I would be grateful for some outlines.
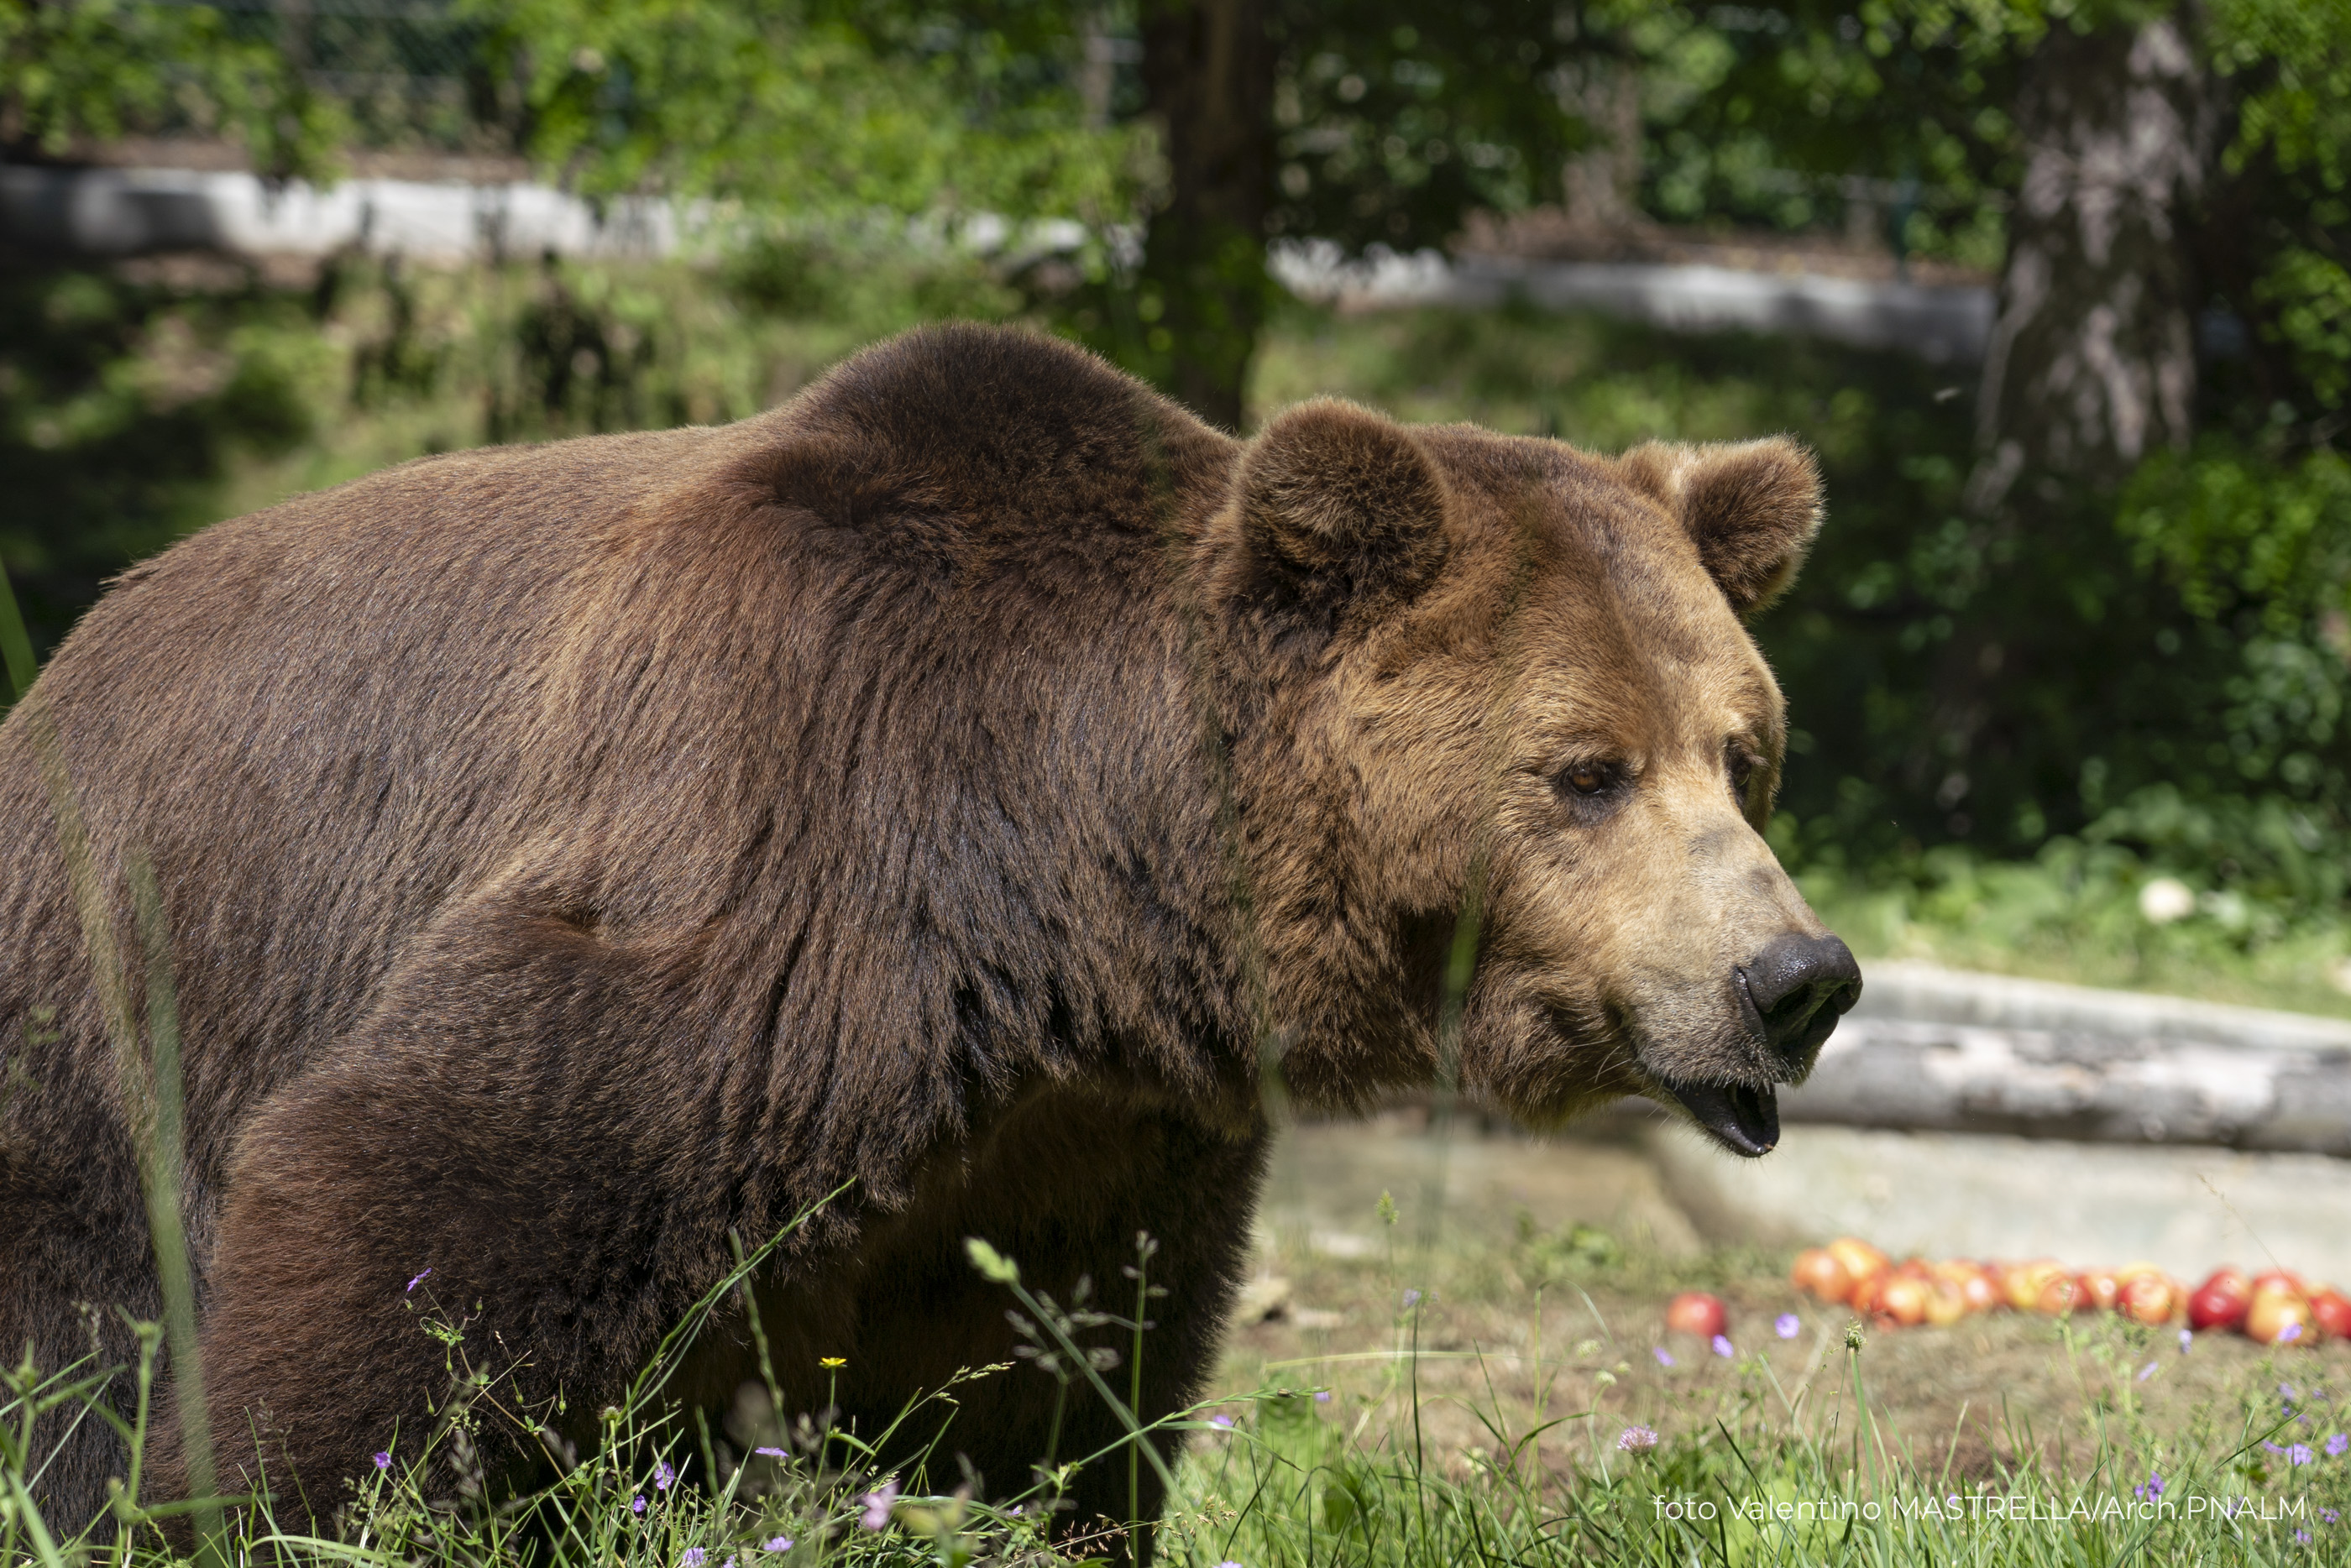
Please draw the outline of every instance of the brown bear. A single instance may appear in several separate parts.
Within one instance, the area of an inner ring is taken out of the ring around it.
[[[1819,523],[1815,470],[1791,442],[1642,447],[1618,460],[1463,426],[1408,429],[1345,402],[1309,402],[1237,441],[1081,351],[1015,330],[942,326],[865,351],[788,405],[741,423],[432,457],[205,530],[117,580],[0,731],[1,1350],[47,1367],[128,1355],[120,1315],[161,1313],[123,1070],[107,1021],[146,1007],[129,867],[152,866],[185,1064],[185,1224],[221,1482],[331,1501],[373,1452],[420,1449],[450,1374],[408,1291],[416,1276],[528,1417],[580,1441],[733,1253],[846,1184],[759,1276],[758,1301],[787,1403],[876,1432],[913,1393],[1010,1355],[1006,1297],[966,1256],[983,1237],[1061,1299],[1158,1242],[1141,1414],[1155,1419],[1201,1392],[1245,1256],[1266,1149],[1269,1074],[1308,1105],[1347,1108],[1457,1065],[1464,1087],[1536,1124],[1630,1093],[1678,1104],[1728,1148],[1755,1156],[1777,1138],[1773,1085],[1800,1078],[1860,982],[1760,837],[1782,753],[1782,698],[1740,620],[1786,584]],[[998,1493],[1028,1483],[1054,1412],[1053,1381],[1026,1367],[966,1384],[941,1440]],[[46,1506],[69,1530],[100,1506],[125,1458],[99,1421],[47,1426]],[[740,1318],[706,1332],[672,1393],[714,1407],[756,1373]],[[112,1005],[100,992],[59,823],[79,824],[99,926],[131,946]],[[1077,1480],[1079,1516],[1127,1516],[1123,1464]],[[1063,1458],[1115,1441],[1111,1411],[1072,1400]],[[482,1460],[520,1475],[534,1459],[486,1428]],[[166,1418],[157,1488],[178,1484]]]

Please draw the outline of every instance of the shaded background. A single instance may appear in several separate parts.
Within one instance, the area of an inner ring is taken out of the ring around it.
[[[1601,447],[1791,431],[1816,446],[1829,479],[1830,524],[1797,590],[1757,623],[1796,725],[1774,844],[1860,950],[2349,1012],[2351,772],[2343,713],[2351,638],[2351,470],[2339,452],[2351,383],[2350,6],[2341,0],[1719,5],[1230,0],[961,5],[768,0],[338,0],[209,5],[133,0],[0,0],[0,171],[14,179],[0,290],[0,552],[44,651],[120,567],[204,523],[419,453],[487,441],[737,418],[771,405],[874,336],[945,315],[1026,321],[1076,337],[1241,431],[1291,399],[1336,390],[1415,419],[1466,419]],[[367,240],[303,257],[163,239],[105,258],[61,246],[22,194],[76,170],[249,170],[278,194],[375,177],[552,185],[609,216],[665,202],[684,239],[661,255],[556,256],[499,243],[428,264]],[[1708,266],[1921,289],[1995,288],[1998,316],[1980,357],[1658,325],[1537,306],[1528,289],[1470,304],[1395,302],[1343,267],[1430,252],[1432,266]],[[1268,266],[1310,244],[1329,286],[1292,294]]]

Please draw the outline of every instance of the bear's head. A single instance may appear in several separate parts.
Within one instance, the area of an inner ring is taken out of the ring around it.
[[[1290,410],[1248,445],[1227,504],[1199,544],[1205,596],[1240,703],[1233,769],[1265,1014],[1292,1089],[1311,1102],[1343,1104],[1458,1070],[1461,1086],[1537,1125],[1627,1093],[1678,1105],[1728,1149],[1758,1156],[1777,1141],[1776,1084],[1800,1081],[1861,984],[1854,957],[1812,912],[1763,840],[1786,734],[1782,695],[1742,620],[1786,587],[1820,523],[1820,482],[1808,454],[1786,439],[1714,446],[1646,444],[1614,460],[1467,427],[1404,427],[1356,406],[1324,400]]]

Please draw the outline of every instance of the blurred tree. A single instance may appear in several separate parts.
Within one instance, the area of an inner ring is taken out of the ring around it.
[[[1566,158],[1589,140],[1562,95],[1560,72],[1589,38],[1577,12],[1537,0],[1477,0],[1451,8],[1403,0],[1145,0],[1138,16],[1143,94],[1137,109],[1162,148],[1162,176],[1138,192],[1147,216],[1134,299],[1105,301],[1080,321],[1091,341],[1228,428],[1239,428],[1247,371],[1272,286],[1266,271],[1266,242],[1292,236],[1336,243],[1353,254],[1374,244],[1405,248],[1445,243],[1474,212],[1518,210],[1555,191]]]
[[[2025,163],[2011,221],[2009,255],[1977,410],[1982,460],[1968,499],[1979,513],[1999,507],[2020,474],[2060,475],[2110,490],[2156,445],[2184,447],[2192,433],[2196,380],[2194,317],[2201,300],[2189,245],[2212,154],[2210,74],[2174,16],[2159,16],[2079,30],[2059,26],[2034,50],[2015,115]]]
[[[60,155],[82,140],[104,140],[171,124],[199,134],[234,137],[250,148],[257,171],[276,177],[331,172],[348,121],[336,99],[315,89],[292,57],[274,42],[239,33],[214,6],[156,5],[150,0],[0,0],[0,151],[12,158]]]
[[[1164,187],[1145,227],[1140,280],[1149,311],[1136,355],[1132,338],[1125,358],[1212,422],[1238,430],[1248,363],[1273,288],[1266,266],[1267,220],[1272,198],[1273,130],[1270,118],[1275,57],[1263,0],[1148,0],[1142,28],[1142,74],[1148,109],[1158,123],[1165,167]]]

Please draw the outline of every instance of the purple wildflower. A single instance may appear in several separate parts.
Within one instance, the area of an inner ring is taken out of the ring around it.
[[[1228,1415],[1219,1413],[1209,1417],[1208,1424],[1213,1428],[1229,1432],[1235,1426],[1233,1418]]]
[[[2331,1525],[2339,1521],[2339,1513],[2335,1510],[2322,1507],[2318,1511],[2323,1521]]]
[[[2158,1362],[2151,1361],[2137,1374],[2137,1381],[2143,1383],[2152,1376],[2158,1369]]]
[[[1402,1296],[1402,1306],[1408,1310],[1416,1306],[1422,1300],[1422,1293],[1417,1288],[1406,1288]]]
[[[1712,1337],[1710,1347],[1717,1355],[1725,1358],[1732,1358],[1735,1355],[1735,1348],[1732,1343],[1726,1335],[1718,1334]]]
[[[2311,1448],[2305,1444],[2297,1443],[2291,1446],[2286,1451],[2287,1461],[2290,1466],[2303,1466],[2313,1462],[2314,1456]]]
[[[2297,1529],[2294,1533],[2295,1541],[2302,1544],[2309,1544],[2313,1538],[2306,1530]]]
[[[373,1461],[375,1468],[379,1470],[387,1470],[390,1467],[392,1460],[388,1451],[380,1451],[373,1456]]]
[[[2347,1449],[2351,1449],[2351,1437],[2342,1433],[2337,1433],[2328,1438],[2324,1444],[2324,1452],[2330,1458],[2340,1458]]]
[[[640,1515],[643,1514],[647,1507],[646,1501],[641,1493],[632,1497],[631,1508],[633,1513]]]
[[[653,1473],[653,1482],[656,1490],[665,1491],[674,1483],[675,1473],[672,1467],[664,1461],[658,1461]]]
[[[1801,1322],[1797,1314],[1792,1313],[1781,1314],[1775,1319],[1774,1327],[1776,1334],[1784,1341],[1796,1338],[1801,1330]]]
[[[2276,1453],[2282,1453],[2285,1451],[2282,1447],[2272,1440],[2264,1439],[2261,1445],[2265,1450]]]
[[[2188,1354],[2192,1346],[2194,1335],[2190,1329],[2181,1329],[2179,1334],[2179,1349],[2181,1354]]]
[[[1653,1429],[1644,1426],[1633,1426],[1624,1429],[1617,1440],[1618,1449],[1629,1452],[1646,1452],[1655,1448],[1658,1441],[1658,1436]]]
[[[773,1458],[780,1460],[788,1458],[787,1451],[781,1448],[762,1446],[755,1449],[755,1453],[759,1456]]]
[[[2283,1399],[2291,1400],[2300,1397],[2298,1391],[2292,1385],[2282,1383],[2278,1385],[2278,1393]]]
[[[1659,1366],[1670,1367],[1676,1365],[1675,1359],[1670,1353],[1661,1346],[1654,1347],[1653,1354]]]
[[[768,1552],[783,1552],[790,1550],[795,1542],[789,1537],[777,1536],[763,1542],[761,1550]]]
[[[2289,1323],[2283,1327],[2277,1336],[2277,1343],[2283,1344],[2292,1343],[2301,1338],[2303,1330],[2301,1323]]]
[[[2165,1490],[2165,1481],[2158,1472],[2151,1470],[2147,1481],[2133,1489],[2135,1496],[2148,1501],[2159,1499]]]
[[[405,1287],[403,1293],[410,1293],[434,1272],[434,1268],[427,1267],[411,1280]]]
[[[1322,1390],[1315,1392],[1314,1398],[1315,1402],[1319,1404],[1328,1404],[1332,1399],[1332,1396],[1330,1390]]]
[[[889,1523],[900,1489],[898,1481],[893,1478],[862,1497],[863,1511],[861,1517],[862,1527],[869,1531],[881,1531]]]
[[[703,1568],[706,1554],[703,1548],[688,1548],[683,1555],[679,1568]]]

